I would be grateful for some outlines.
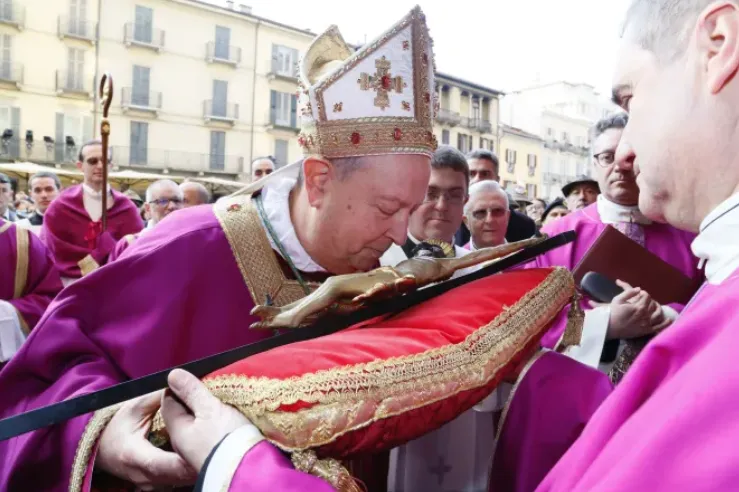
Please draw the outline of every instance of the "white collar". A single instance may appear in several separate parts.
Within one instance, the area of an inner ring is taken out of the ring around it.
[[[700,233],[693,242],[691,247],[694,254],[701,259],[701,265],[705,265],[706,276],[710,284],[718,285],[730,277],[739,267],[739,192],[720,204],[710,213],[704,219],[700,226]]]
[[[101,191],[97,191],[92,188],[85,183],[83,183],[82,186],[84,193],[88,196],[95,199],[101,200],[102,198],[102,193]],[[111,192],[110,185],[108,185],[108,190],[109,194]]]
[[[649,225],[653,222],[645,217],[638,208],[638,206],[626,206],[617,204],[607,199],[602,194],[597,197],[597,209],[602,223],[606,224],[625,223],[623,222],[632,223],[631,222],[644,225]]]
[[[475,251],[476,251],[479,249],[474,243],[474,242],[471,237],[470,240],[470,252]],[[504,238],[503,244],[507,244],[508,243],[507,239]]]
[[[261,195],[266,216],[279,241],[295,267],[300,271],[308,273],[319,272],[326,272],[326,270],[313,260],[306,251],[300,242],[295,231],[290,214],[289,198],[291,190],[296,186],[298,180],[289,178],[267,182],[262,189]],[[268,232],[268,238],[273,249],[283,256]]]

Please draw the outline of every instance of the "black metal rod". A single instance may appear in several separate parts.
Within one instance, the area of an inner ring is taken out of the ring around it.
[[[181,368],[201,378],[228,365],[243,359],[285,345],[328,335],[381,315],[396,313],[449,291],[454,288],[529,261],[539,255],[573,241],[576,236],[573,230],[545,240],[539,244],[516,253],[468,275],[419,290],[406,295],[370,305],[365,309],[346,315],[333,315],[322,318],[316,326],[294,330],[290,332],[148,375],[121,383],[114,386],[0,420],[0,441],[5,440],[45,427],[57,424],[73,418],[153,392],[167,388],[167,375],[177,367]]]

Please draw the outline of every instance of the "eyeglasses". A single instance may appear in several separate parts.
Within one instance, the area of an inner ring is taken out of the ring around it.
[[[176,204],[174,205],[179,205],[183,203],[183,200],[178,198],[159,198],[161,199],[152,200],[147,203],[151,204],[155,204],[159,206],[164,207],[169,206],[170,202]]]
[[[479,209],[472,212],[471,214],[474,219],[480,221],[484,220],[490,215],[495,219],[501,218],[505,215],[506,211],[504,208],[489,208],[487,209]]]
[[[613,164],[615,160],[615,153],[612,151],[605,151],[600,153],[593,156],[594,158],[601,167],[607,167]]]
[[[424,202],[437,202],[443,197],[445,202],[452,205],[458,205],[463,204],[466,198],[466,191],[463,189],[455,189],[447,190],[433,187],[429,187],[427,191]]]

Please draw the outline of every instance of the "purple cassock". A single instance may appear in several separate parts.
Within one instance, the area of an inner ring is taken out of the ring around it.
[[[247,197],[241,196],[210,206],[195,207],[177,213],[137,240],[121,258],[97,270],[66,288],[50,306],[46,315],[17,354],[0,374],[0,417],[6,417],[110,386],[129,378],[135,378],[266,338],[272,333],[248,329],[256,319],[250,313],[257,298],[261,303],[269,295],[278,306],[294,301],[306,295],[301,286],[286,275],[289,269],[273,251],[259,218]],[[89,477],[95,455],[95,444],[111,412],[101,411],[0,443],[0,490],[80,491],[89,489]],[[312,288],[325,278],[305,274]]]
[[[92,221],[84,205],[82,184],[65,189],[50,205],[45,214],[41,237],[49,250],[62,277],[75,279],[84,276],[105,263],[116,242],[126,235],[137,233],[143,229],[143,222],[133,202],[124,195],[111,188],[113,206],[107,210],[107,230],[103,233],[101,221]]]
[[[108,257],[108,263],[117,260],[138,238],[140,233],[138,234],[130,234],[125,236],[118,241],[115,245],[113,249],[110,253]]]
[[[55,296],[61,291],[62,285],[59,274],[44,245],[36,236],[26,229],[21,228],[0,219],[0,260],[3,264],[0,268],[0,299],[9,302],[18,313],[21,326],[26,335],[34,328]]]

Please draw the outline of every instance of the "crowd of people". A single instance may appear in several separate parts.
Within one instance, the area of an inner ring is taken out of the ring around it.
[[[78,156],[84,183],[62,190],[54,173],[40,173],[28,179],[31,213],[6,175],[0,175],[0,389],[1,419],[271,337],[272,332],[247,329],[259,304],[284,306],[303,299],[315,286],[333,276],[396,265],[433,244],[446,259],[536,236],[576,231],[576,239],[513,268],[514,272],[558,267],[574,272],[604,237],[612,234],[696,288],[690,302],[618,280],[620,291],[609,303],[578,296],[550,321],[539,350],[485,398],[447,423],[385,454],[377,453],[354,474],[371,492],[666,490],[734,490],[739,476],[734,431],[739,378],[733,370],[738,249],[739,167],[734,163],[739,91],[739,4],[733,2],[634,0],[626,20],[612,96],[624,112],[599,120],[591,130],[591,173],[563,186],[561,199],[515,201],[500,184],[498,156],[482,148],[465,155],[453,147],[437,145],[433,136],[433,52],[424,15],[417,9],[356,55],[334,27],[315,39],[301,67],[299,100],[304,158],[276,173],[272,158],[254,160],[251,186],[213,203],[203,185],[162,180],[151,183],[142,201],[103,185],[102,146],[97,140],[83,145]],[[0,442],[0,490],[91,490],[113,477],[143,489],[196,485],[197,490],[309,491],[356,490],[356,486],[317,472],[311,463],[292,462],[245,415],[211,395],[200,380],[181,369],[169,372],[168,389]],[[159,408],[172,448],[158,448],[147,439],[148,427]],[[650,272],[651,265],[612,249],[605,261]],[[366,57],[379,72],[377,78],[364,73]],[[394,73],[411,74],[413,83],[386,74],[391,65]],[[574,344],[563,342],[581,322]]]

